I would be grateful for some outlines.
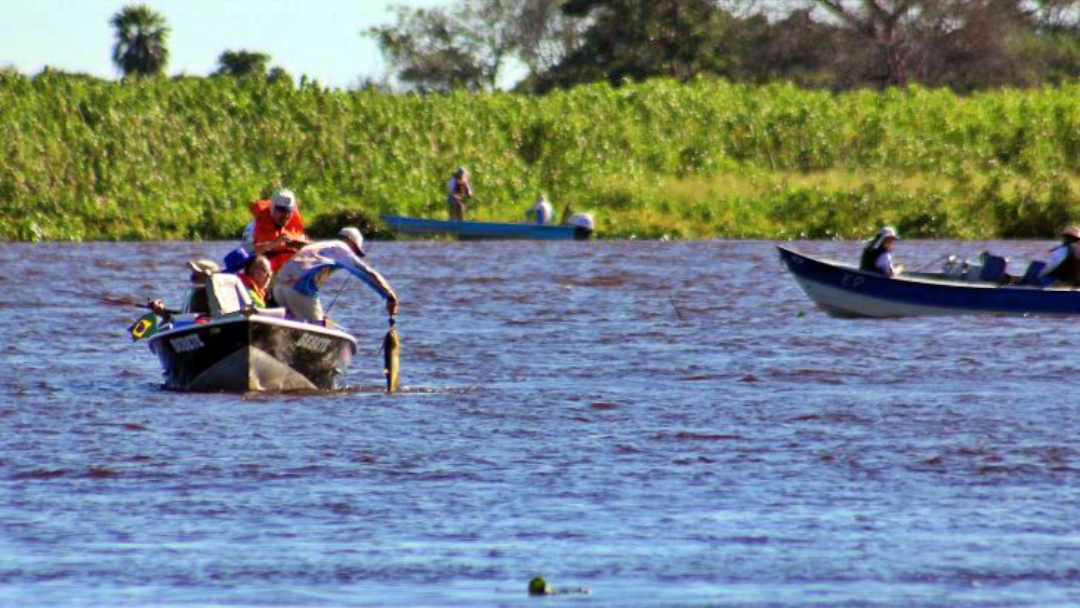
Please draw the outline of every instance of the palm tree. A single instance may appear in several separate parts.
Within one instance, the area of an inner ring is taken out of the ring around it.
[[[136,75],[144,76],[162,74],[170,56],[166,45],[169,29],[163,16],[144,4],[126,6],[111,18],[110,23],[115,28],[117,41],[113,53],[113,61],[123,72],[125,76]]]
[[[254,75],[266,75],[270,56],[264,53],[241,50],[239,51],[226,51],[221,54],[218,59],[219,68],[215,74],[239,77]]]

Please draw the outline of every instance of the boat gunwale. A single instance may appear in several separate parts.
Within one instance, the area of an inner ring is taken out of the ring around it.
[[[195,323],[178,327],[172,327],[154,334],[147,339],[148,344],[152,343],[157,340],[180,335],[184,333],[243,322],[254,322],[286,328],[308,331],[347,340],[352,344],[355,353],[357,346],[357,341],[355,337],[341,330],[309,323],[260,314],[246,314],[242,311],[213,318],[208,323]]]

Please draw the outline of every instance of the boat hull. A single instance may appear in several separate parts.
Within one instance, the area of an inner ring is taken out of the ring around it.
[[[576,226],[560,225],[519,224],[507,223],[441,220],[435,220],[387,215],[380,216],[392,230],[400,234],[422,236],[452,235],[462,240],[584,240],[592,237],[592,231]]]
[[[819,260],[779,246],[781,260],[810,299],[830,315],[841,317],[896,317],[962,315],[1028,315],[1067,316],[1080,315],[1080,291],[1069,289],[1045,289],[1029,286],[1000,285],[992,282],[957,281],[933,278],[929,275],[903,275],[893,278],[861,271],[856,268]]]
[[[356,350],[355,338],[341,331],[279,318],[256,315],[246,316],[238,314],[220,318],[204,324],[191,324],[162,331],[149,338],[149,347],[158,357],[163,369],[166,389],[185,391],[262,391],[329,390],[335,387],[336,378],[347,369]]]

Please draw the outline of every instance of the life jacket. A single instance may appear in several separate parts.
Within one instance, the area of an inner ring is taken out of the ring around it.
[[[1067,256],[1064,261],[1046,276],[1071,285],[1080,285],[1080,243],[1074,242],[1075,243],[1064,244],[1059,247],[1066,247]]]
[[[237,276],[248,290],[253,302],[256,307],[263,308],[267,308],[266,301],[267,293],[266,289],[259,287],[251,277],[243,273],[239,273]]]
[[[878,274],[884,274],[877,265],[877,261],[879,257],[888,252],[884,246],[873,247],[873,242],[863,250],[860,262],[860,270],[868,272],[872,272]]]
[[[286,234],[298,240],[303,240],[305,232],[304,223],[298,208],[284,226],[280,228],[274,223],[271,208],[272,203],[268,198],[251,203],[250,210],[254,219],[253,242],[255,246],[275,240],[282,234]],[[276,273],[300,248],[287,247],[282,249],[264,254],[270,262],[271,268]]]

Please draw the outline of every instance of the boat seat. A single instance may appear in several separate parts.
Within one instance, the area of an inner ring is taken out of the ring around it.
[[[1040,278],[1039,275],[1045,269],[1046,263],[1042,261],[1032,261],[1029,264],[1020,283],[1024,285],[1031,285],[1043,287],[1053,282],[1053,279]]]
[[[250,295],[246,287],[236,275],[225,273],[218,273],[210,276],[207,281],[207,293],[212,316],[217,317],[250,309],[253,305]]]
[[[985,281],[996,282],[1000,281],[1004,278],[1007,264],[1006,258],[989,254],[983,254],[983,266],[979,276],[980,280]]]

